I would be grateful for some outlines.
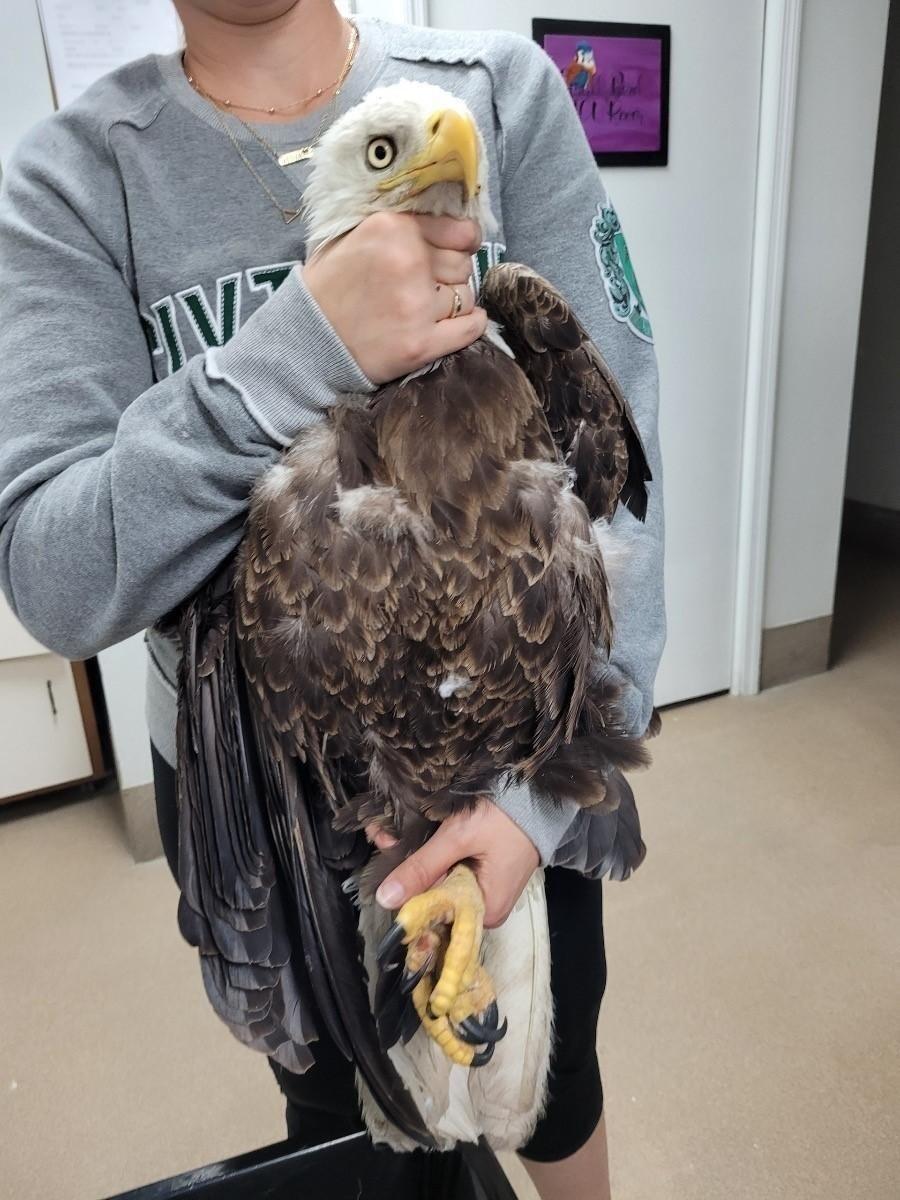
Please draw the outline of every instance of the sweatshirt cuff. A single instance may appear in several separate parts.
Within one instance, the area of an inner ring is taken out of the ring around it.
[[[542,866],[548,866],[579,812],[579,805],[573,800],[554,800],[549,797],[535,793],[528,784],[514,783],[509,776],[496,789],[494,802],[530,839],[538,851]]]
[[[375,387],[356,362],[312,296],[297,268],[291,270],[284,282],[225,345],[209,349],[205,356],[205,370],[209,380],[226,382],[237,391],[246,409],[269,438],[287,447],[303,428],[320,420],[341,394],[373,392]]]

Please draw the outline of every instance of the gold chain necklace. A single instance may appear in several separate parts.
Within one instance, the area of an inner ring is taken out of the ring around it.
[[[184,65],[188,82],[206,98],[217,104],[228,109],[236,107],[247,112],[264,113],[270,115],[290,112],[298,108],[308,105],[339,84],[341,80],[341,75],[327,85],[322,86],[306,96],[281,106],[259,106],[237,103],[230,99],[217,96],[205,90],[197,82],[193,74],[188,69],[187,61],[190,51],[186,50],[184,57]]]
[[[282,168],[311,158],[326,127],[331,121],[345,82],[353,63],[358,45],[359,37],[357,28],[351,23],[351,36],[344,65],[335,85],[331,101],[324,111],[311,143],[281,154],[256,128],[233,113],[235,118],[266,150]]]
[[[220,121],[221,126],[249,172],[277,210],[286,224],[290,224],[302,214],[302,194],[297,195],[294,208],[285,208],[277,198],[247,156],[234,134],[224,121]]]
[[[358,29],[351,22],[351,33],[347,49],[347,54],[341,72],[333,85],[334,90],[330,104],[326,108],[311,142],[288,152],[281,154],[252,126],[233,113],[229,113],[244,129],[262,145],[281,168],[311,158],[325,128],[332,117],[344,84],[351,68],[359,41]],[[223,118],[220,109],[216,107],[219,122],[245,166],[282,217],[286,224],[293,222],[302,213],[302,194],[298,195],[293,208],[284,208],[245,153],[238,139]],[[216,98],[207,92],[186,72],[188,81],[199,94],[216,105]]]

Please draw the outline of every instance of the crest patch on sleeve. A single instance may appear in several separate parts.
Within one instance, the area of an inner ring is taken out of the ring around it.
[[[632,264],[628,247],[618,216],[613,206],[607,200],[607,204],[598,204],[598,213],[591,222],[590,234],[612,314],[616,320],[627,325],[635,335],[644,341],[652,343],[654,339],[651,324]]]
[[[472,256],[473,272],[471,281],[476,298],[480,293],[482,284],[485,276],[490,268],[505,260],[506,244],[495,241],[484,241],[476,253]]]

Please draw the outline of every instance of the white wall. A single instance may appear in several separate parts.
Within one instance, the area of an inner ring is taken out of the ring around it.
[[[900,279],[900,3],[894,3],[890,24],[876,163],[856,379],[854,395],[846,494],[850,499],[900,511],[900,289],[897,284]]]
[[[7,159],[12,149],[26,130],[53,110],[53,99],[35,0],[3,0],[0,4],[0,168]]]
[[[805,4],[780,369],[769,534],[765,626],[770,629],[832,613],[876,134],[889,0],[808,0]]]
[[[744,394],[764,6],[761,0],[574,0],[553,4],[515,0],[430,0],[432,24],[454,28],[504,28],[530,36],[533,16],[657,23],[672,25],[670,160],[667,169],[603,168],[604,180],[621,215],[656,336],[661,376],[661,435],[665,472],[669,640],[658,680],[657,699],[661,703],[730,687],[742,412]]]

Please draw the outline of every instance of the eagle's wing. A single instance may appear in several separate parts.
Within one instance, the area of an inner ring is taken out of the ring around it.
[[[485,277],[480,300],[490,317],[501,327],[501,333],[541,399],[555,441],[575,475],[575,491],[584,502],[592,519],[611,519],[620,501],[641,521],[645,518],[647,506],[647,483],[652,477],[632,412],[612,372],[565,299],[551,284],[527,267],[512,262],[494,266]]]
[[[296,1072],[308,1070],[315,1058],[316,1022],[320,1022],[344,1055],[355,1063],[388,1118],[421,1145],[432,1143],[418,1112],[380,1045],[369,1006],[355,912],[341,885],[354,861],[355,836],[332,832],[328,807],[318,790],[309,786],[301,763],[285,749],[276,732],[254,711],[238,657],[233,594],[233,566],[227,567],[190,602],[181,621],[183,652],[179,696],[178,740],[180,928],[187,941],[199,948],[204,984],[213,1007],[240,1040]]]
[[[182,935],[199,949],[204,982],[211,1003],[240,1040],[270,1055],[292,1071],[305,1071],[313,1060],[308,1046],[315,1038],[309,982],[304,973],[293,970],[292,946],[269,828],[251,782],[252,749],[239,692],[231,602],[230,571],[225,571],[192,600],[183,616],[180,628],[183,642],[178,729],[179,840],[178,871],[181,894],[178,917]]]

